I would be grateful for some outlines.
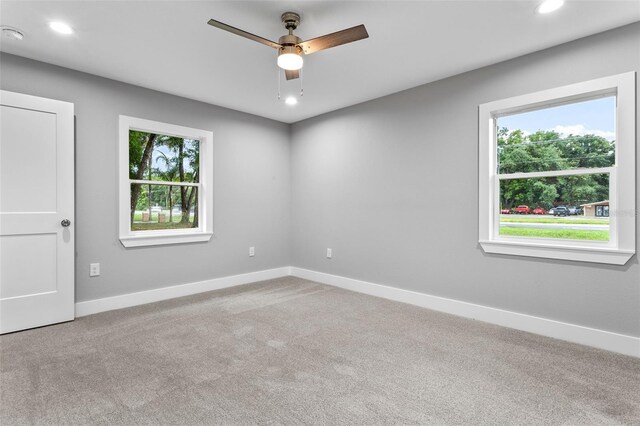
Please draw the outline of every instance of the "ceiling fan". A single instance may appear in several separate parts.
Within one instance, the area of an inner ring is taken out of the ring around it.
[[[293,12],[284,12],[281,17],[282,22],[289,33],[279,38],[278,43],[212,19],[208,20],[208,24],[232,33],[258,42],[278,50],[277,65],[284,70],[287,80],[299,78],[299,71],[303,65],[302,55],[308,55],[322,50],[360,40],[369,37],[364,25],[360,25],[304,41],[292,33],[300,25],[300,14]]]

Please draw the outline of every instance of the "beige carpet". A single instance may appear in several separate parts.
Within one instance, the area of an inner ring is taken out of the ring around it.
[[[1,374],[0,425],[19,424],[182,424],[553,424],[640,424],[640,360],[359,294],[295,278],[286,278],[80,318],[74,322],[1,336]]]

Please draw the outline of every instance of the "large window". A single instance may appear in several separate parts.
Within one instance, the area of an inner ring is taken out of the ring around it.
[[[120,116],[120,240],[126,247],[135,246],[206,241],[211,238],[212,214],[212,155],[211,151],[212,139],[211,132],[129,117]]]
[[[635,73],[619,75],[480,105],[479,210],[479,240],[485,252],[620,264],[624,264],[635,252]]]

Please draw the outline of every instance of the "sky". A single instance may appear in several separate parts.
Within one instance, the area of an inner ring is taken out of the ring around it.
[[[554,130],[562,135],[560,136],[592,134],[603,137],[611,141],[615,140],[615,96],[608,97],[533,111],[498,118],[498,127],[506,127],[510,130],[521,129],[526,135],[540,130]]]
[[[166,155],[170,159],[176,158],[177,154],[165,146],[160,145],[160,146],[155,145],[152,155],[152,161],[153,167],[163,172],[167,170],[168,168],[165,162],[160,158],[164,156],[162,154]],[[183,162],[184,166],[184,170],[188,173],[193,171],[192,167],[191,167],[187,158],[185,158]],[[186,142],[185,145],[186,148],[194,148],[198,141],[190,141],[185,139]]]

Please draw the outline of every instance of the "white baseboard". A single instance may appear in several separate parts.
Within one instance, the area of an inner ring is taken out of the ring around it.
[[[75,317],[80,317],[106,311],[125,308],[249,283],[292,275],[298,277],[357,292],[405,303],[481,321],[615,352],[640,358],[640,338],[543,318],[421,293],[295,267],[283,267],[254,272],[202,281],[75,303]]]
[[[80,317],[106,311],[130,307],[209,291],[221,289],[254,282],[283,277],[290,275],[291,267],[283,267],[273,269],[254,272],[191,283],[184,284],[104,298],[75,303],[75,316]]]
[[[290,273],[294,276],[361,293],[410,304],[430,309],[498,325],[598,348],[636,357],[640,357],[640,338],[543,318],[489,307],[431,295],[343,277],[300,268],[292,267]]]

